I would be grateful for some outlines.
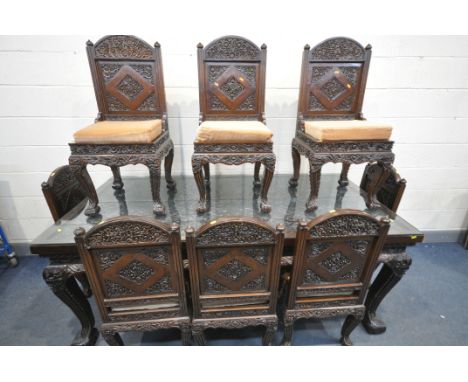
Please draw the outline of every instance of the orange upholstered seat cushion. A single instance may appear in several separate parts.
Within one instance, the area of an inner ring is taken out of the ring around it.
[[[199,126],[196,137],[195,143],[209,144],[238,143],[265,143],[270,142],[273,135],[266,125],[258,121],[205,121]]]
[[[392,126],[385,124],[372,122],[365,120],[355,120],[333,121],[326,120],[328,121],[305,121],[305,133],[318,141],[356,140],[387,140],[390,138],[392,131]]]
[[[133,121],[101,121],[79,130],[74,135],[75,143],[88,144],[140,144],[153,142],[157,137],[161,135],[162,129],[162,123],[160,119],[155,120]]]

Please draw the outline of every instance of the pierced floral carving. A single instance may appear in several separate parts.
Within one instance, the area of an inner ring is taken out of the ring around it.
[[[238,153],[240,152],[253,153],[272,152],[272,143],[265,143],[263,144],[194,144],[194,149],[195,153]]]
[[[95,54],[96,58],[126,58],[149,59],[153,57],[153,50],[151,46],[135,37],[131,36],[109,36],[95,44]]]
[[[136,293],[132,290],[123,286],[123,285],[119,284],[105,278],[104,282],[104,286],[106,293],[106,295],[110,298],[126,296],[130,296],[135,294]]]
[[[341,216],[332,217],[312,227],[309,233],[314,237],[330,237],[353,236],[378,235],[379,229],[379,224],[376,222],[359,215],[345,215]]]
[[[218,245],[246,243],[263,244],[273,244],[275,240],[275,235],[272,231],[252,223],[244,222],[232,222],[213,226],[197,236],[196,241],[196,245],[207,245],[214,244]]]
[[[207,46],[204,51],[205,59],[226,60],[258,60],[260,57],[260,49],[252,43],[247,40],[240,37],[225,37],[214,41]]]
[[[243,91],[246,88],[232,76],[228,81],[224,82],[220,88],[222,92],[232,100],[236,99]]]
[[[94,247],[109,245],[130,244],[153,243],[165,243],[169,242],[169,237],[168,233],[154,226],[139,222],[119,222],[109,226],[99,227],[94,231],[90,232],[86,237],[86,241],[89,246]]]
[[[365,56],[365,50],[359,43],[347,38],[333,38],[324,41],[313,48],[310,53],[310,57],[312,60],[323,61],[344,61],[363,60]]]
[[[323,267],[325,269],[330,273],[336,273],[342,269],[347,265],[351,263],[351,260],[340,252],[334,252],[324,260],[319,263],[319,265]]]
[[[154,270],[137,260],[133,260],[128,264],[124,267],[119,270],[118,273],[120,276],[130,281],[135,283],[140,284],[144,283],[150,276],[154,274]]]
[[[265,274],[262,273],[262,274],[247,283],[241,287],[241,290],[251,290],[249,291],[256,290],[264,290],[266,289],[266,285]]]
[[[143,87],[138,81],[134,80],[131,76],[127,75],[126,75],[122,80],[117,87],[118,90],[128,98],[131,100],[133,100],[142,92],[144,88]]]
[[[218,273],[230,280],[236,281],[244,276],[252,270],[249,266],[240,261],[235,258],[218,269]]]

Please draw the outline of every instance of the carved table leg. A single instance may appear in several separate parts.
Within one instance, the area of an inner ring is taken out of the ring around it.
[[[286,346],[290,346],[292,342],[293,330],[293,321],[289,322],[288,320],[288,322],[284,322],[284,335],[281,345]]]
[[[300,167],[301,160],[300,155],[297,149],[293,146],[292,147],[293,170],[293,175],[290,179],[288,184],[292,187],[297,187],[298,183]]]
[[[255,163],[254,172],[254,179],[253,183],[254,187],[259,187],[261,184],[260,178],[259,173],[260,175],[261,162],[257,162]]]
[[[150,175],[151,188],[153,201],[153,212],[157,215],[165,215],[165,208],[161,201],[160,196],[160,188],[161,172],[160,161],[155,159],[150,163],[145,163],[149,169]]]
[[[263,213],[267,213],[271,211],[271,206],[268,202],[268,195],[269,187],[270,187],[274,172],[274,164],[272,168],[271,168],[266,165],[265,166],[265,170],[262,189],[261,188],[260,203],[260,208]]]
[[[206,203],[207,194],[205,185],[202,173],[202,166],[194,163],[193,158],[192,160],[192,164],[194,176],[197,186],[199,193],[200,198],[199,201],[199,205],[196,212],[203,213],[207,211],[207,201]]]
[[[342,169],[339,180],[338,182],[340,186],[346,186],[349,184],[348,177],[348,172],[350,167],[350,163],[348,162],[343,162],[342,165]]]
[[[384,263],[379,273],[370,287],[367,295],[365,304],[366,308],[363,324],[367,332],[371,334],[379,334],[386,331],[386,327],[383,321],[376,317],[376,311],[378,307],[387,294],[390,292],[401,279],[411,265],[412,259],[405,253],[403,248],[403,251],[393,256],[389,261]]]
[[[353,330],[358,326],[362,319],[362,315],[348,315],[346,318],[342,327],[341,333],[341,337],[340,341],[342,345],[347,346],[352,346],[353,344],[349,337]]]
[[[166,156],[164,160],[165,175],[166,183],[168,189],[173,190],[176,188],[176,184],[173,178],[172,177],[172,168],[174,153],[174,149],[173,146]]]
[[[205,185],[206,188],[210,188],[210,165],[207,161],[207,163],[204,163],[203,167],[204,171]]]
[[[306,203],[306,211],[311,212],[317,209],[318,205],[317,204],[318,194],[320,185],[321,171],[321,164],[315,163],[313,159],[309,159],[310,171],[309,169],[310,189],[310,193],[308,201]]]
[[[78,163],[74,163],[70,159],[70,169],[75,177],[76,177],[85,191],[89,201],[88,207],[86,208],[84,212],[86,216],[92,216],[98,214],[100,210],[98,197],[93,183],[91,177],[90,177],[85,164]]]
[[[80,284],[84,295],[88,298],[92,296],[92,291],[87,277],[84,271],[83,272],[79,272],[75,274],[75,278],[79,283]]]
[[[85,345],[94,345],[98,336],[98,332],[94,326],[95,323],[93,313],[87,299],[79,287],[74,277],[81,267],[81,265],[50,265],[43,270],[43,277],[48,286],[52,289],[53,293],[72,310],[75,315],[80,321],[82,328],[79,334],[75,336],[72,345],[84,346]]]
[[[199,346],[205,346],[206,344],[206,340],[204,335],[203,330],[199,329],[192,329],[192,334],[196,345]]]
[[[271,346],[276,332],[277,330],[277,325],[271,325],[267,326],[265,333],[262,339],[262,345],[265,346]]]
[[[104,338],[108,345],[113,346],[122,346],[124,345],[123,341],[121,337],[118,333],[111,331],[105,330],[101,330],[101,334],[103,338]]]
[[[122,189],[124,185],[121,177],[120,168],[117,166],[111,166],[111,168],[113,175],[114,180],[113,183],[112,188],[116,189]]]

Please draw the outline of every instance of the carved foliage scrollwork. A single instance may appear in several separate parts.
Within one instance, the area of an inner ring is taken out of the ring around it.
[[[274,171],[276,159],[275,155],[273,153],[257,154],[244,154],[240,153],[238,154],[224,155],[220,154],[220,155],[206,153],[206,156],[202,153],[195,153],[192,157],[192,167],[194,172],[199,171],[203,163],[220,163],[228,165],[238,165],[246,163],[254,163],[259,162],[263,163],[266,167],[272,171]]]
[[[261,244],[273,244],[275,240],[275,233],[265,228],[249,222],[231,222],[213,226],[197,236],[196,241],[197,245],[210,245],[214,244],[218,245],[231,244],[244,244],[248,243]]]
[[[205,59],[210,60],[210,59],[219,60],[258,60],[260,57],[260,49],[252,43],[245,39],[238,37],[225,37],[214,41],[205,48]]]
[[[153,50],[151,46],[135,37],[131,36],[109,36],[95,44],[95,54],[96,58],[111,58],[115,59],[124,58],[149,59],[153,57]]]
[[[359,215],[344,215],[340,216],[335,216],[313,226],[310,231],[311,237],[332,237],[355,236],[378,235],[379,229],[379,224],[376,222]]]
[[[169,240],[169,234],[159,228],[152,225],[140,222],[118,222],[109,226],[99,227],[95,230],[91,231],[86,237],[87,244],[92,247],[97,247],[109,245],[134,244],[149,243],[167,243]]]
[[[313,48],[310,53],[310,59],[320,61],[344,61],[363,60],[365,56],[365,49],[359,44],[351,39],[339,37],[341,38],[334,38],[326,40]]]

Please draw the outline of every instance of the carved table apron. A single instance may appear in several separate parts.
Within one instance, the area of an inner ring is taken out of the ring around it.
[[[212,198],[212,213],[205,216],[196,215],[195,208],[198,202],[195,182],[191,176],[175,177],[181,191],[175,194],[165,189],[162,197],[169,209],[167,216],[159,219],[166,221],[176,221],[184,229],[190,225],[197,228],[202,224],[220,216],[236,216],[243,215],[260,217],[273,226],[280,223],[286,225],[285,244],[285,255],[292,254],[295,238],[295,229],[298,219],[309,220],[332,209],[345,208],[354,208],[377,214],[388,214],[393,220],[387,242],[378,260],[382,266],[370,287],[365,304],[366,308],[363,324],[367,331],[372,334],[383,333],[386,329],[385,324],[376,315],[376,310],[385,297],[401,279],[411,264],[411,259],[406,253],[406,248],[423,240],[422,233],[398,216],[387,210],[368,210],[365,204],[365,196],[360,195],[359,188],[351,182],[348,187],[336,187],[338,174],[323,174],[322,193],[334,192],[333,198],[319,196],[319,209],[313,213],[304,215],[302,204],[308,195],[307,184],[291,193],[288,201],[287,184],[289,175],[276,175],[273,180],[271,189],[274,203],[276,207],[270,214],[261,213],[258,203],[258,193],[252,192],[251,180],[241,176],[231,176],[213,177],[211,186],[213,195],[223,190],[224,198]],[[123,215],[143,215],[152,216],[152,197],[146,185],[147,178],[130,177],[125,179],[125,190],[115,192],[112,188],[112,178],[97,190],[102,201],[102,215],[91,217],[84,216],[82,204],[44,232],[31,245],[31,252],[49,258],[50,262],[43,272],[44,280],[58,298],[70,308],[81,323],[81,330],[73,340],[72,345],[94,345],[98,335],[92,310],[85,294],[77,281],[83,269],[75,245],[72,233],[79,225],[87,229],[108,217]],[[284,269],[290,267],[292,256],[284,256],[282,262]],[[238,200],[239,188],[244,188],[244,200]],[[232,199],[225,193],[232,189]],[[185,246],[185,236],[181,238]]]

